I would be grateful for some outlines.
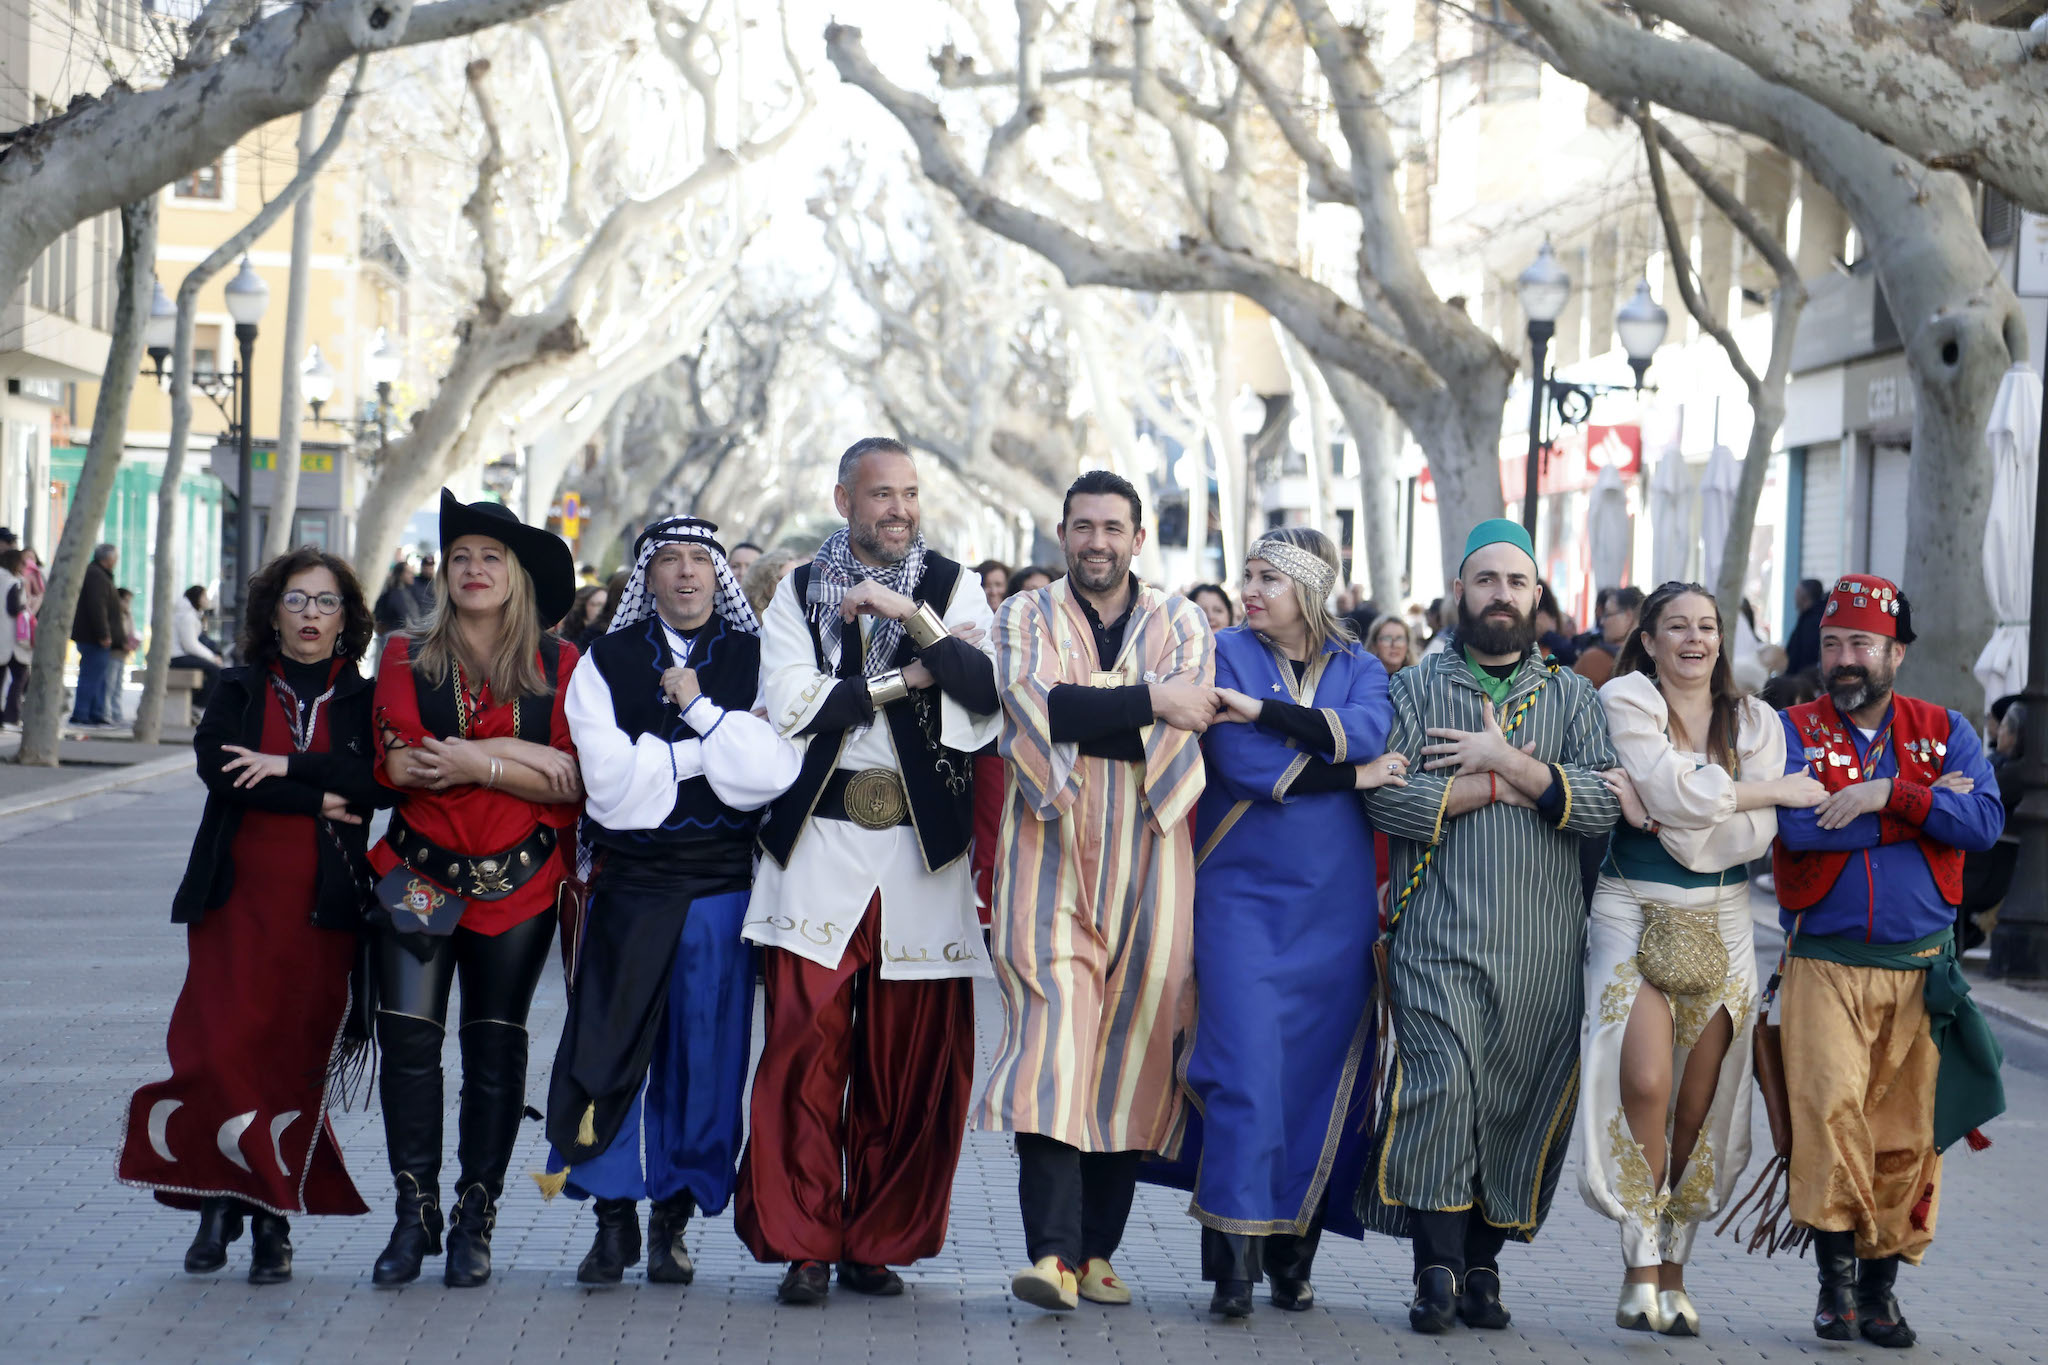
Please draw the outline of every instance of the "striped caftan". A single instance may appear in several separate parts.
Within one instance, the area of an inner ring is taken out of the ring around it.
[[[1389,960],[1396,1051],[1358,1212],[1367,1226],[1397,1236],[1408,1235],[1407,1211],[1471,1211],[1529,1241],[1547,1212],[1569,1142],[1577,1084],[1586,912],[1579,863],[1580,836],[1603,836],[1618,816],[1618,804],[1598,774],[1617,765],[1598,695],[1585,679],[1530,658],[1521,665],[1499,717],[1505,728],[1533,692],[1537,698],[1508,732],[1509,743],[1535,743],[1534,758],[1557,767],[1568,790],[1561,829],[1532,809],[1497,803],[1448,818],[1449,774],[1423,771],[1429,727],[1480,731],[1485,697],[1460,652],[1453,648],[1396,675],[1390,689],[1395,718],[1388,748],[1410,758],[1409,784],[1367,794],[1373,824],[1390,835],[1390,891],[1396,899],[1415,881],[1393,931]]]
[[[984,1129],[1042,1134],[1087,1152],[1156,1149],[1164,1143],[1182,1103],[1173,1070],[1173,1041],[1190,1008],[1193,847],[1189,817],[1205,781],[1197,736],[1156,722],[1143,731],[1145,758],[1141,764],[1090,756],[1050,738],[1047,701],[1055,684],[1087,685],[1110,661],[1097,662],[1088,622],[1065,580],[1007,601],[997,614],[992,633],[1003,716],[1000,746],[1009,774],[996,866],[991,949],[1005,1012],[1005,1031],[979,1116]],[[1126,684],[1213,681],[1214,645],[1201,610],[1184,599],[1140,584],[1116,667]]]

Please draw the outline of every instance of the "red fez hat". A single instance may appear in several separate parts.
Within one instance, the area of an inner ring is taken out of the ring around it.
[[[1826,603],[1823,625],[1851,631],[1860,631],[1897,638],[1897,617],[1900,607],[1898,587],[1890,581],[1873,575],[1846,575],[1838,580]]]

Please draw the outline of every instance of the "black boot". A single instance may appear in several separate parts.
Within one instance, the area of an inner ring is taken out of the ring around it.
[[[1893,1288],[1901,1259],[1897,1255],[1875,1260],[1866,1259],[1859,1262],[1856,1286],[1856,1301],[1860,1316],[1861,1335],[1873,1343],[1886,1348],[1905,1348],[1916,1344],[1917,1335],[1904,1319]]]
[[[184,1267],[188,1273],[201,1274],[219,1271],[226,1263],[228,1246],[243,1234],[244,1222],[241,1206],[235,1199],[223,1198],[203,1198],[199,1214],[199,1227],[185,1256]]]
[[[591,1249],[582,1260],[577,1273],[578,1282],[588,1284],[617,1284],[622,1280],[624,1268],[639,1263],[642,1250],[637,1204],[631,1199],[596,1199],[595,1204],[597,1231]]]
[[[1204,1226],[1201,1233],[1202,1274],[1215,1285],[1209,1310],[1213,1314],[1228,1318],[1246,1318],[1253,1312],[1253,1289],[1261,1274],[1261,1239],[1223,1232]]]
[[[442,1144],[442,1029],[429,1021],[381,1012],[376,1018],[380,1060],[379,1093],[386,1131],[388,1156],[397,1190],[395,1227],[373,1269],[373,1285],[394,1288],[417,1280],[424,1257],[442,1254],[443,1217],[438,1202]]]
[[[1439,1334],[1449,1330],[1457,1320],[1458,1284],[1451,1269],[1441,1265],[1433,1265],[1424,1269],[1417,1277],[1414,1296],[1409,1308],[1411,1328],[1418,1333]]]
[[[694,1266],[684,1241],[684,1232],[696,1209],[694,1196],[686,1191],[667,1200],[655,1201],[650,1208],[647,1233],[649,1245],[647,1278],[650,1282],[689,1285],[694,1279]]]
[[[1465,1269],[1465,1254],[1468,1214],[1464,1212],[1410,1210],[1409,1221],[1415,1264],[1415,1294],[1409,1309],[1411,1328],[1419,1333],[1439,1334],[1450,1329],[1457,1321],[1457,1301]]]
[[[450,1220],[444,1281],[449,1287],[468,1288],[485,1284],[491,1276],[491,1238],[499,1199],[524,1112],[528,1038],[525,1028],[496,1021],[475,1021],[460,1029],[463,1075],[459,1112],[458,1153],[460,1168]]]
[[[288,1282],[292,1276],[292,1248],[288,1218],[257,1210],[251,1217],[252,1259],[248,1279],[251,1284],[264,1285]]]
[[[1323,1210],[1320,1205],[1307,1232],[1301,1235],[1275,1234],[1266,1237],[1261,1252],[1262,1265],[1271,1285],[1271,1301],[1275,1307],[1288,1311],[1301,1312],[1313,1307],[1314,1297],[1311,1274],[1322,1231]]]
[[[1811,1237],[1819,1279],[1819,1290],[1814,1325],[1817,1337],[1834,1341],[1850,1341],[1856,1338],[1859,1316],[1856,1298],[1857,1259],[1855,1255],[1855,1235],[1853,1231],[1814,1231]]]
[[[1501,1280],[1496,1267],[1468,1268],[1458,1301],[1457,1310],[1459,1319],[1469,1327],[1490,1330],[1506,1329],[1511,1323],[1511,1314],[1502,1304],[1500,1296]]]

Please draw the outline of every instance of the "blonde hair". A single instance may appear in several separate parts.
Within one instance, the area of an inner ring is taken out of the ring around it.
[[[1392,624],[1402,628],[1405,646],[1404,658],[1401,668],[1413,667],[1418,661],[1418,653],[1413,629],[1404,618],[1388,612],[1377,618],[1367,632],[1363,642],[1368,652],[1374,652],[1376,657],[1375,645],[1384,626]]]
[[[542,631],[533,582],[523,566],[507,547],[504,560],[508,573],[508,593],[502,606],[496,642],[487,659],[477,660],[464,657],[448,582],[449,564],[445,555],[437,565],[434,577],[434,607],[430,615],[408,633],[411,665],[417,673],[436,688],[446,685],[452,664],[481,672],[477,685],[489,684],[494,704],[509,704],[525,697],[551,696],[556,680],[543,674],[538,654]]]
[[[1327,593],[1317,593],[1289,575],[1300,603],[1306,632],[1306,642],[1311,657],[1322,652],[1331,641],[1354,644],[1358,637],[1350,620],[1332,611]],[[1289,526],[1266,530],[1257,538],[1262,541],[1277,541],[1313,555],[1330,568],[1333,582],[1342,578],[1341,560],[1335,542],[1320,530],[1307,526]]]

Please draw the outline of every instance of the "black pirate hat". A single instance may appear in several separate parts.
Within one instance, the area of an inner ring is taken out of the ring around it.
[[[439,541],[444,565],[451,545],[464,535],[478,535],[498,540],[505,545],[533,581],[538,614],[544,627],[551,627],[565,616],[572,605],[576,588],[574,557],[568,545],[557,534],[521,522],[509,509],[498,503],[483,501],[464,505],[445,486],[441,491]]]

